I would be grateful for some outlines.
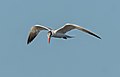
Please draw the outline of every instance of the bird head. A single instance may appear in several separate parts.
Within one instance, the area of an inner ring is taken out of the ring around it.
[[[51,35],[52,37],[52,33],[53,32],[49,31],[47,37],[48,35],[48,43],[50,43]]]

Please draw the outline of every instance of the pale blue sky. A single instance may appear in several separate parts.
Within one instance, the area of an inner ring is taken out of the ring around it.
[[[0,36],[1,34],[0,41],[0,77],[120,77],[120,33],[120,1],[118,0],[0,0]],[[39,24],[45,25],[54,29],[61,27],[66,23],[69,23],[67,22],[80,25],[90,30],[91,30],[99,35],[104,39],[101,40],[97,39],[86,34],[82,32],[80,32],[76,30],[69,32],[68,34],[76,36],[74,37],[76,38],[66,40],[60,39],[56,39],[52,38],[51,40],[51,44],[47,44],[47,32],[43,31],[30,45],[26,45],[26,41],[27,39],[28,33],[32,25]]]

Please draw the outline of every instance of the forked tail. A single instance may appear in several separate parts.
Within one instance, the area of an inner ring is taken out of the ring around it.
[[[74,36],[70,36],[66,35],[67,36],[63,37],[63,39],[72,38],[74,38]]]

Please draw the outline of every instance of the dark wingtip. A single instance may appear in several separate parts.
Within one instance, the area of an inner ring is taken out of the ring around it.
[[[101,41],[102,38],[98,36],[96,37],[99,38]]]
[[[31,42],[27,41],[27,45]]]
[[[98,39],[103,39],[101,37]]]
[[[31,38],[30,35],[27,41],[27,46],[30,42],[31,44],[31,41],[36,37]]]
[[[27,46],[30,42],[29,38],[28,37],[27,44]]]
[[[28,37],[27,44],[31,43],[33,40],[33,39],[38,35],[31,32]]]

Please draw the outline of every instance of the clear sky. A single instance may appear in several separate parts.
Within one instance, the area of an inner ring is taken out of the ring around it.
[[[118,0],[0,0],[0,56],[0,77],[120,77],[120,29],[120,1]],[[66,39],[68,40],[58,39],[52,38],[50,44],[48,44],[47,39],[47,32],[45,31],[41,32],[33,42],[29,45],[26,44],[28,33],[31,27],[36,24],[40,24],[56,29],[63,26],[66,23],[71,23],[80,25],[96,33],[102,37],[102,40],[97,39],[84,33],[77,30],[72,31],[67,34],[73,35],[76,37],[73,39]]]

